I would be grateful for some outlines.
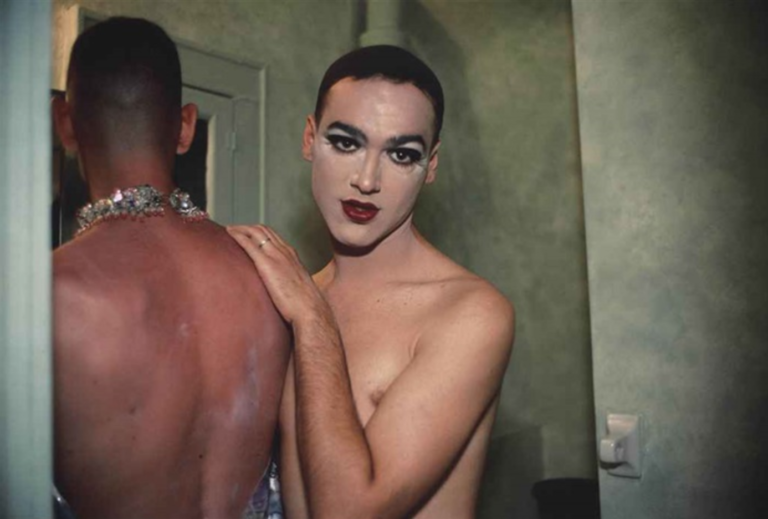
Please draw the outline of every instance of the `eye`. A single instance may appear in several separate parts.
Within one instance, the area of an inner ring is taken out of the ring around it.
[[[420,161],[422,158],[422,154],[417,150],[409,148],[397,148],[390,151],[389,154],[391,158],[396,164],[403,165],[410,165]]]
[[[334,148],[339,151],[345,153],[350,153],[356,151],[360,147],[358,142],[354,139],[346,136],[340,135],[328,135],[327,138]]]

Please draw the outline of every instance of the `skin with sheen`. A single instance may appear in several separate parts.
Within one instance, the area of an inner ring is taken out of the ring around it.
[[[165,203],[165,216],[103,221],[54,252],[54,448],[55,484],[78,518],[239,519],[268,466],[289,353],[288,331],[247,257],[221,226],[211,221],[186,222]],[[173,190],[172,174],[175,154],[187,151],[193,139],[197,111],[194,105],[181,106],[154,101],[153,94],[168,88],[180,95],[180,79],[170,86],[140,81],[133,71],[150,68],[161,46],[174,45],[158,27],[143,20],[113,19],[88,29],[80,38],[85,77],[71,71],[66,98],[54,101],[55,126],[65,148],[77,153],[93,201],[108,196],[114,191],[148,183],[166,195]],[[118,58],[104,59],[104,54],[139,57],[141,67],[120,66]],[[174,117],[156,114],[157,106],[165,106]],[[100,73],[100,65],[119,65]],[[104,86],[113,84],[126,95]],[[170,60],[177,60],[174,48]]]
[[[290,518],[356,518],[365,517],[472,518],[502,379],[510,354],[514,331],[513,307],[493,286],[445,257],[422,237],[413,225],[413,207],[422,187],[436,179],[438,143],[434,141],[434,107],[424,93],[412,84],[375,78],[341,80],[330,87],[320,121],[309,115],[303,137],[303,156],[312,163],[312,191],[332,237],[333,260],[311,278],[294,251],[274,230],[264,226],[241,226],[228,229],[252,259],[281,315],[291,324],[294,335],[294,355],[287,375],[281,411],[281,466],[286,512]]]

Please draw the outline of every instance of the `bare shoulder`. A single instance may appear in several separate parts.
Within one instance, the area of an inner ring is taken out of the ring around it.
[[[448,344],[452,349],[459,348],[506,362],[511,352],[514,337],[515,323],[515,311],[512,302],[489,282],[447,259],[437,279],[430,283],[436,293],[436,303],[420,342],[434,347],[443,348]]]
[[[489,282],[482,278],[467,271],[446,280],[442,289],[445,294],[444,303],[440,305],[442,310],[434,319],[433,324],[439,327],[481,329],[490,334],[499,334],[500,338],[507,337],[511,340],[514,329],[515,313],[511,301]]]
[[[76,243],[69,243],[56,251],[53,256],[53,288],[54,304],[57,315],[66,314],[82,314],[82,317],[95,316],[93,312],[107,311],[109,306],[104,304],[109,298],[109,290],[101,290],[93,281],[94,274],[99,275],[104,274],[103,269],[94,272],[95,260],[87,248],[81,247]]]
[[[417,386],[429,391],[439,387],[440,394],[450,394],[453,401],[460,402],[464,409],[463,416],[473,423],[498,396],[511,355],[515,328],[515,313],[512,303],[490,283],[447,259],[430,264],[431,276],[422,289],[429,294],[428,311],[424,314],[418,337],[412,347],[410,370]]]
[[[123,313],[124,285],[116,274],[105,267],[104,262],[95,257],[90,248],[77,243],[71,243],[54,252],[53,267],[54,345],[58,358],[74,362],[86,363],[95,368],[94,362],[103,367],[114,363],[116,359],[111,359],[115,341],[110,338],[126,333],[126,324]],[[92,346],[98,344],[98,349]]]
[[[514,327],[514,308],[510,300],[491,283],[455,262],[435,249],[434,262],[430,267],[433,274],[430,284],[439,287],[442,301],[440,314],[435,316],[439,323],[446,324],[457,319],[464,325],[476,322],[481,326],[494,323],[503,327]]]

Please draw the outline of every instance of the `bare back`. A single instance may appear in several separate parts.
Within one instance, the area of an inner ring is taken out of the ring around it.
[[[248,258],[222,228],[211,222],[185,223],[169,210],[166,216],[137,222],[117,221],[102,224],[57,251],[54,256],[55,346],[55,450],[56,484],[79,518],[234,518],[240,516],[268,465],[289,351],[288,333]]]

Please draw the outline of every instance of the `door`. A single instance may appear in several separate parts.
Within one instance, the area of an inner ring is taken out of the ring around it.
[[[174,177],[178,186],[192,195],[192,199],[198,206],[207,210],[212,219],[223,225],[234,223],[234,159],[233,140],[234,104],[230,98],[188,87],[182,89],[183,103],[195,103],[198,108],[198,120],[195,139],[191,148],[186,154],[178,157]]]

